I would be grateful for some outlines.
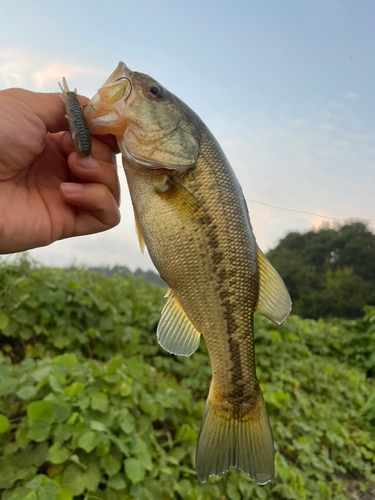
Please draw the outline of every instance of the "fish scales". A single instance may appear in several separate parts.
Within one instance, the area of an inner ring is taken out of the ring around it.
[[[203,482],[211,475],[220,475],[231,467],[240,468],[261,485],[274,480],[274,452],[271,432],[263,398],[256,376],[255,363],[253,313],[258,311],[280,325],[290,311],[290,298],[281,279],[257,246],[242,191],[229,163],[215,138],[195,113],[180,100],[148,76],[130,71],[122,62],[115,71],[90,102],[85,112],[92,133],[114,133],[121,151],[128,184],[134,208],[141,248],[146,244],[154,264],[171,289],[157,331],[158,341],[167,351],[180,355],[191,355],[198,346],[201,333],[207,346],[212,368],[212,381],[202,420],[197,446],[196,470],[199,480]],[[108,95],[115,96],[117,101],[106,99]],[[127,96],[125,100],[117,97],[121,93]],[[125,80],[129,80],[129,92]]]
[[[212,317],[206,316],[206,323],[200,328],[205,339],[211,360],[216,396],[233,404],[233,412],[238,413],[237,407],[242,405],[257,387],[256,381],[253,342],[252,311],[254,311],[257,298],[257,274],[255,242],[241,190],[228,162],[212,135],[206,130],[202,133],[201,151],[196,170],[191,172],[186,180],[186,188],[199,199],[207,200],[206,209],[210,217],[205,222],[204,232],[207,239],[204,249],[211,249],[207,267],[211,274],[213,288],[210,292],[217,296],[220,306]],[[216,346],[220,343],[225,343],[224,351],[230,355],[224,370],[222,350]],[[218,334],[210,331],[216,321]],[[216,197],[212,196],[215,189]],[[196,309],[200,309],[199,302]],[[194,186],[198,188],[195,193]]]
[[[147,173],[126,169],[126,174],[131,188],[133,201],[137,208],[150,254],[157,268],[163,268],[162,277],[174,291],[187,315],[204,337],[209,351],[217,397],[241,404],[257,387],[256,381],[252,332],[252,314],[257,298],[257,275],[255,242],[240,188],[223,153],[209,132],[205,130],[202,135],[201,150],[196,169],[186,172],[178,181],[186,190],[186,196],[191,197],[195,218],[170,205],[173,194],[154,195],[150,189],[149,176],[157,176],[153,183],[165,184],[165,178],[153,173]],[[181,217],[188,216],[181,226]],[[151,212],[156,216],[151,218],[147,215]]]

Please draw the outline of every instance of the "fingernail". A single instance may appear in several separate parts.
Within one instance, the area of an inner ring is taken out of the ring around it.
[[[82,184],[76,183],[62,183],[61,186],[62,190],[67,194],[74,194],[78,193],[82,191],[84,187]]]
[[[97,165],[97,160],[91,157],[84,157],[86,158],[81,158],[78,160],[77,161],[78,165],[84,168],[90,169],[94,169]]]

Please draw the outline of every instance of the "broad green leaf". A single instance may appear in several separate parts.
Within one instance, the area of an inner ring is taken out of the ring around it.
[[[73,464],[70,464],[64,471],[62,478],[62,486],[67,489],[75,496],[81,495],[85,491],[86,487],[85,474],[80,468]]]
[[[0,434],[1,434],[7,431],[10,425],[10,423],[7,417],[5,416],[0,414]]]
[[[33,398],[37,393],[37,388],[33,386],[25,386],[16,392],[18,393],[16,393],[19,398],[26,400]]]
[[[70,346],[72,342],[70,338],[66,336],[62,335],[55,335],[57,336],[53,336],[52,341],[53,345],[58,348],[61,349],[68,348],[66,347]]]
[[[116,490],[120,490],[125,489],[126,485],[126,483],[124,479],[122,474],[117,474],[117,475],[113,477],[108,481],[108,485],[112,488]]]
[[[138,459],[142,465],[145,469],[151,471],[153,467],[150,453],[149,452],[147,444],[140,438],[138,436],[135,440],[133,447],[133,451],[137,456]]]
[[[41,400],[43,401],[36,401],[29,404],[27,409],[27,413],[29,420],[31,426],[35,421],[39,420],[47,424],[52,424],[56,418],[56,414],[52,404],[50,402]]]
[[[182,498],[186,498],[190,493],[192,489],[192,484],[189,480],[185,479],[182,479],[182,480],[178,482],[176,489]]]
[[[8,325],[9,324],[9,320],[7,315],[3,313],[0,313],[0,330],[4,330]]]
[[[57,378],[54,374],[50,374],[49,377],[49,383],[53,391],[57,393],[64,393],[64,390],[61,385]]]
[[[55,464],[59,464],[64,462],[70,457],[71,453],[68,449],[64,447],[60,447],[58,443],[56,443],[51,446],[48,451],[48,460],[53,463]]]
[[[6,378],[0,381],[0,396],[4,396],[12,394],[14,394],[18,385],[18,381],[16,379],[12,378]]]
[[[107,475],[110,477],[114,476],[119,471],[121,467],[121,463],[114,457],[110,455],[107,455],[101,458],[101,464]]]
[[[68,386],[67,386],[65,390],[65,394],[68,396],[77,396],[78,392],[79,392],[85,389],[85,387],[83,384],[76,382],[75,382]]]
[[[22,327],[24,328],[20,328],[19,333],[20,337],[24,340],[26,341],[32,338],[33,334],[32,330],[28,329],[30,328]]]
[[[16,488],[13,493],[9,500],[38,500],[37,495],[35,491],[31,489],[23,487],[19,487],[21,488]]]
[[[179,429],[177,433],[175,438],[177,442],[189,442],[193,443],[196,442],[198,436],[196,431],[189,426],[188,424],[184,423]]]
[[[38,475],[30,481],[25,485],[27,488],[34,489],[34,490],[38,488],[42,485],[42,476],[40,475]]]
[[[14,313],[13,318],[21,324],[26,324],[30,323],[28,314],[26,312],[24,309],[19,309]]]
[[[90,424],[90,428],[95,431],[100,431],[104,432],[108,431],[108,427],[104,424],[101,422],[94,420],[92,420]]]
[[[38,489],[38,500],[49,500],[56,499],[56,495],[61,491],[61,486],[54,481],[50,481],[45,483],[42,487]]]
[[[134,417],[130,414],[128,415],[127,415],[121,423],[121,428],[126,434],[130,434],[134,431],[135,427],[135,422]]]
[[[129,455],[129,450],[128,446],[124,440],[122,439],[120,439],[115,436],[111,436],[111,440],[124,455],[127,456]]]
[[[137,483],[143,480],[143,479],[145,475],[145,470],[141,463],[138,459],[132,458],[128,458],[124,460],[124,464],[125,470],[127,476],[133,484]]]
[[[52,369],[52,367],[51,366],[47,366],[38,369],[33,372],[33,374],[32,374],[36,381],[40,382],[41,381],[46,377],[48,376]]]
[[[73,496],[71,492],[69,490],[62,486],[60,491],[61,492],[56,495],[55,500],[73,500]]]
[[[73,366],[77,365],[78,361],[76,355],[73,353],[64,353],[64,354],[57,356],[55,356],[52,360],[54,364],[62,364],[66,366],[69,370],[73,368]]]
[[[52,394],[48,397],[48,401],[52,403],[56,414],[55,423],[61,423],[65,421],[70,417],[72,409],[70,403],[65,400],[63,396],[59,394],[57,395],[52,395]]]
[[[232,483],[228,482],[226,489],[227,494],[229,499],[232,500],[241,500],[241,494],[240,494],[236,485]]]
[[[126,397],[130,396],[132,393],[132,387],[128,380],[121,385],[121,396]]]
[[[13,371],[13,367],[10,365],[0,365],[0,380],[1,380],[8,377]]]
[[[28,434],[29,432],[29,428],[27,427],[18,427],[17,431],[16,432],[16,441],[19,446],[23,449],[27,446],[31,439]]]
[[[95,491],[98,489],[100,481],[101,481],[102,477],[99,466],[95,463],[91,462],[89,465],[85,475],[86,486],[89,491]]]
[[[158,409],[158,405],[154,398],[151,395],[147,394],[143,396],[143,397],[139,404],[140,408],[145,412],[151,415],[153,415],[157,413]]]
[[[31,425],[29,429],[28,436],[31,440],[38,442],[42,442],[46,440],[50,434],[51,426],[47,424],[41,420],[37,420]]]
[[[91,397],[91,405],[92,409],[97,410],[103,412],[107,412],[108,408],[108,403],[109,403],[107,394],[101,393],[97,393]]]
[[[70,426],[66,424],[58,424],[54,429],[53,433],[54,437],[54,441],[60,445],[71,437],[71,426]]]
[[[78,443],[79,447],[83,449],[88,453],[91,453],[94,449],[97,446],[98,442],[97,434],[93,431],[87,431],[79,438]]]
[[[69,286],[70,286],[75,290],[77,290],[81,288],[81,287],[80,283],[79,283],[75,281],[71,281],[69,282]]]

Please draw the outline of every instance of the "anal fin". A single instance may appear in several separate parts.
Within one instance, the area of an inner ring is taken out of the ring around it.
[[[167,294],[168,300],[163,309],[160,321],[157,328],[157,338],[160,345],[169,352],[176,355],[189,356],[198,348],[200,340],[200,334],[188,318],[184,310],[175,296],[170,289]]]

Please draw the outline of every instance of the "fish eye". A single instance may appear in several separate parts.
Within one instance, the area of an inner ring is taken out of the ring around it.
[[[147,87],[147,95],[153,98],[159,98],[163,97],[163,88],[155,84],[154,84]]]

